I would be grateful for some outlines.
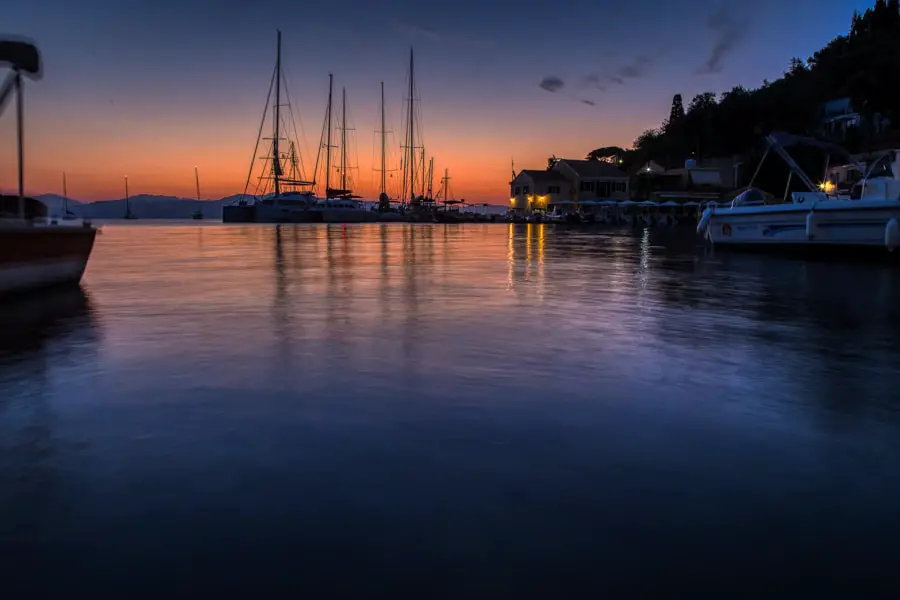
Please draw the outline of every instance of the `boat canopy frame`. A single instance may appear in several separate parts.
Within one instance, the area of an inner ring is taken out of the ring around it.
[[[792,134],[785,132],[778,131],[768,134],[765,138],[767,147],[747,187],[751,189],[770,151],[774,150],[790,169],[785,190],[785,198],[793,176],[797,176],[811,192],[818,192],[819,188],[786,150],[789,146],[802,145],[817,148],[826,153],[826,158],[823,176],[827,173],[831,155],[835,154],[845,159],[847,164],[852,165],[864,173],[866,172],[865,165],[860,165],[846,149],[837,144],[811,137]]]

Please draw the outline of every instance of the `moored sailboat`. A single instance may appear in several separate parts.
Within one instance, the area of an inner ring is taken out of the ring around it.
[[[293,141],[289,143],[290,152],[285,155],[281,152],[282,130],[281,116],[282,100],[281,32],[277,31],[276,63],[251,162],[251,168],[241,199],[234,203],[223,207],[223,222],[301,223],[322,221],[322,215],[318,207],[319,200],[313,193],[314,182],[304,180]],[[269,172],[260,175],[260,183],[251,201],[246,200],[256,158],[262,136],[264,123],[271,103],[273,111],[273,132],[269,154],[263,158]],[[284,173],[287,165],[288,173]]]
[[[365,206],[351,188],[351,181],[348,177],[349,167],[349,149],[347,135],[348,130],[346,89],[342,90],[339,157],[340,187],[336,188],[331,187],[332,142],[333,98],[333,76],[329,73],[329,90],[325,121],[325,140],[322,148],[325,152],[325,199],[318,201],[318,208],[321,212],[323,222],[342,223],[373,222],[377,220],[377,214]]]
[[[125,203],[125,213],[123,218],[131,220],[139,218],[132,211],[130,205],[130,201],[128,189],[128,177],[126,174],[125,179],[125,195],[124,199]]]
[[[76,215],[69,210],[67,191],[66,175],[64,171],[62,175],[63,197],[63,210],[62,219],[65,221],[73,221],[77,219]]]
[[[93,247],[97,229],[84,222],[81,227],[61,225],[47,218],[47,205],[24,195],[24,104],[23,75],[37,80],[41,76],[42,68],[40,53],[35,45],[20,41],[0,40],[0,63],[9,65],[12,71],[0,86],[0,114],[8,99],[15,95],[17,120],[18,195],[0,196],[0,296],[61,284],[77,284],[81,279]]]
[[[415,82],[415,73],[414,52],[411,47],[409,62],[407,109],[405,124],[404,138],[401,148],[403,157],[401,162],[402,180],[401,202],[407,220],[414,222],[434,222],[434,201],[426,192],[425,150],[417,116],[417,90]]]
[[[202,203],[200,195],[199,173],[197,165],[195,168],[195,177],[196,185],[197,203],[198,201],[197,207],[192,216],[193,220],[202,220],[204,216],[202,209]]]

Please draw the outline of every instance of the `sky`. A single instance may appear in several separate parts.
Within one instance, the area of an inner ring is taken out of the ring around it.
[[[276,29],[282,29],[283,69],[293,111],[302,124],[297,141],[304,164],[313,165],[325,111],[329,72],[334,73],[336,94],[346,88],[355,190],[370,198],[377,196],[376,147],[380,116],[379,83],[384,81],[391,162],[397,163],[410,48],[414,47],[423,142],[439,176],[449,169],[453,197],[505,205],[512,168],[545,168],[547,156],[583,158],[592,148],[609,145],[629,146],[642,131],[658,126],[668,114],[673,94],[682,93],[687,104],[697,92],[724,92],[739,84],[750,87],[780,76],[793,56],[805,58],[848,29],[853,11],[872,5],[867,0],[755,0],[697,0],[691,4],[646,0],[571,0],[559,3],[465,0],[445,4],[408,1],[313,3],[282,0],[158,0],[141,4],[106,0],[30,0],[5,9],[0,35],[26,36],[38,44],[45,64],[42,80],[25,85],[26,191],[31,194],[62,192],[62,172],[66,173],[69,197],[85,200],[121,198],[127,174],[130,194],[195,195],[194,166],[199,168],[202,198],[218,198],[244,191],[274,63]],[[16,189],[15,110],[11,103],[0,116],[0,190],[10,194]]]

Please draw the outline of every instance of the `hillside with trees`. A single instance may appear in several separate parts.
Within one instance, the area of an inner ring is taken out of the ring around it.
[[[849,32],[836,38],[805,61],[793,57],[783,77],[771,82],[765,81],[756,90],[738,86],[725,93],[704,92],[694,97],[685,110],[680,93],[675,96],[669,116],[658,128],[645,131],[635,141],[631,150],[614,147],[598,148],[587,155],[592,159],[611,159],[630,171],[651,159],[673,163],[689,157],[702,158],[753,154],[758,149],[761,136],[777,130],[806,135],[817,135],[824,102],[849,97],[854,108],[864,117],[864,125],[856,129],[843,143],[851,151],[863,151],[891,142],[896,145],[900,140],[896,130],[900,122],[900,28],[900,0],[877,0],[871,9],[853,15]],[[869,125],[876,115],[890,120],[895,131],[877,131]]]

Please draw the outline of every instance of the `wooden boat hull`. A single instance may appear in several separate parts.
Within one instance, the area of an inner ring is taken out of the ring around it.
[[[0,224],[0,297],[56,285],[79,284],[92,250],[97,231],[95,227],[10,225]]]

